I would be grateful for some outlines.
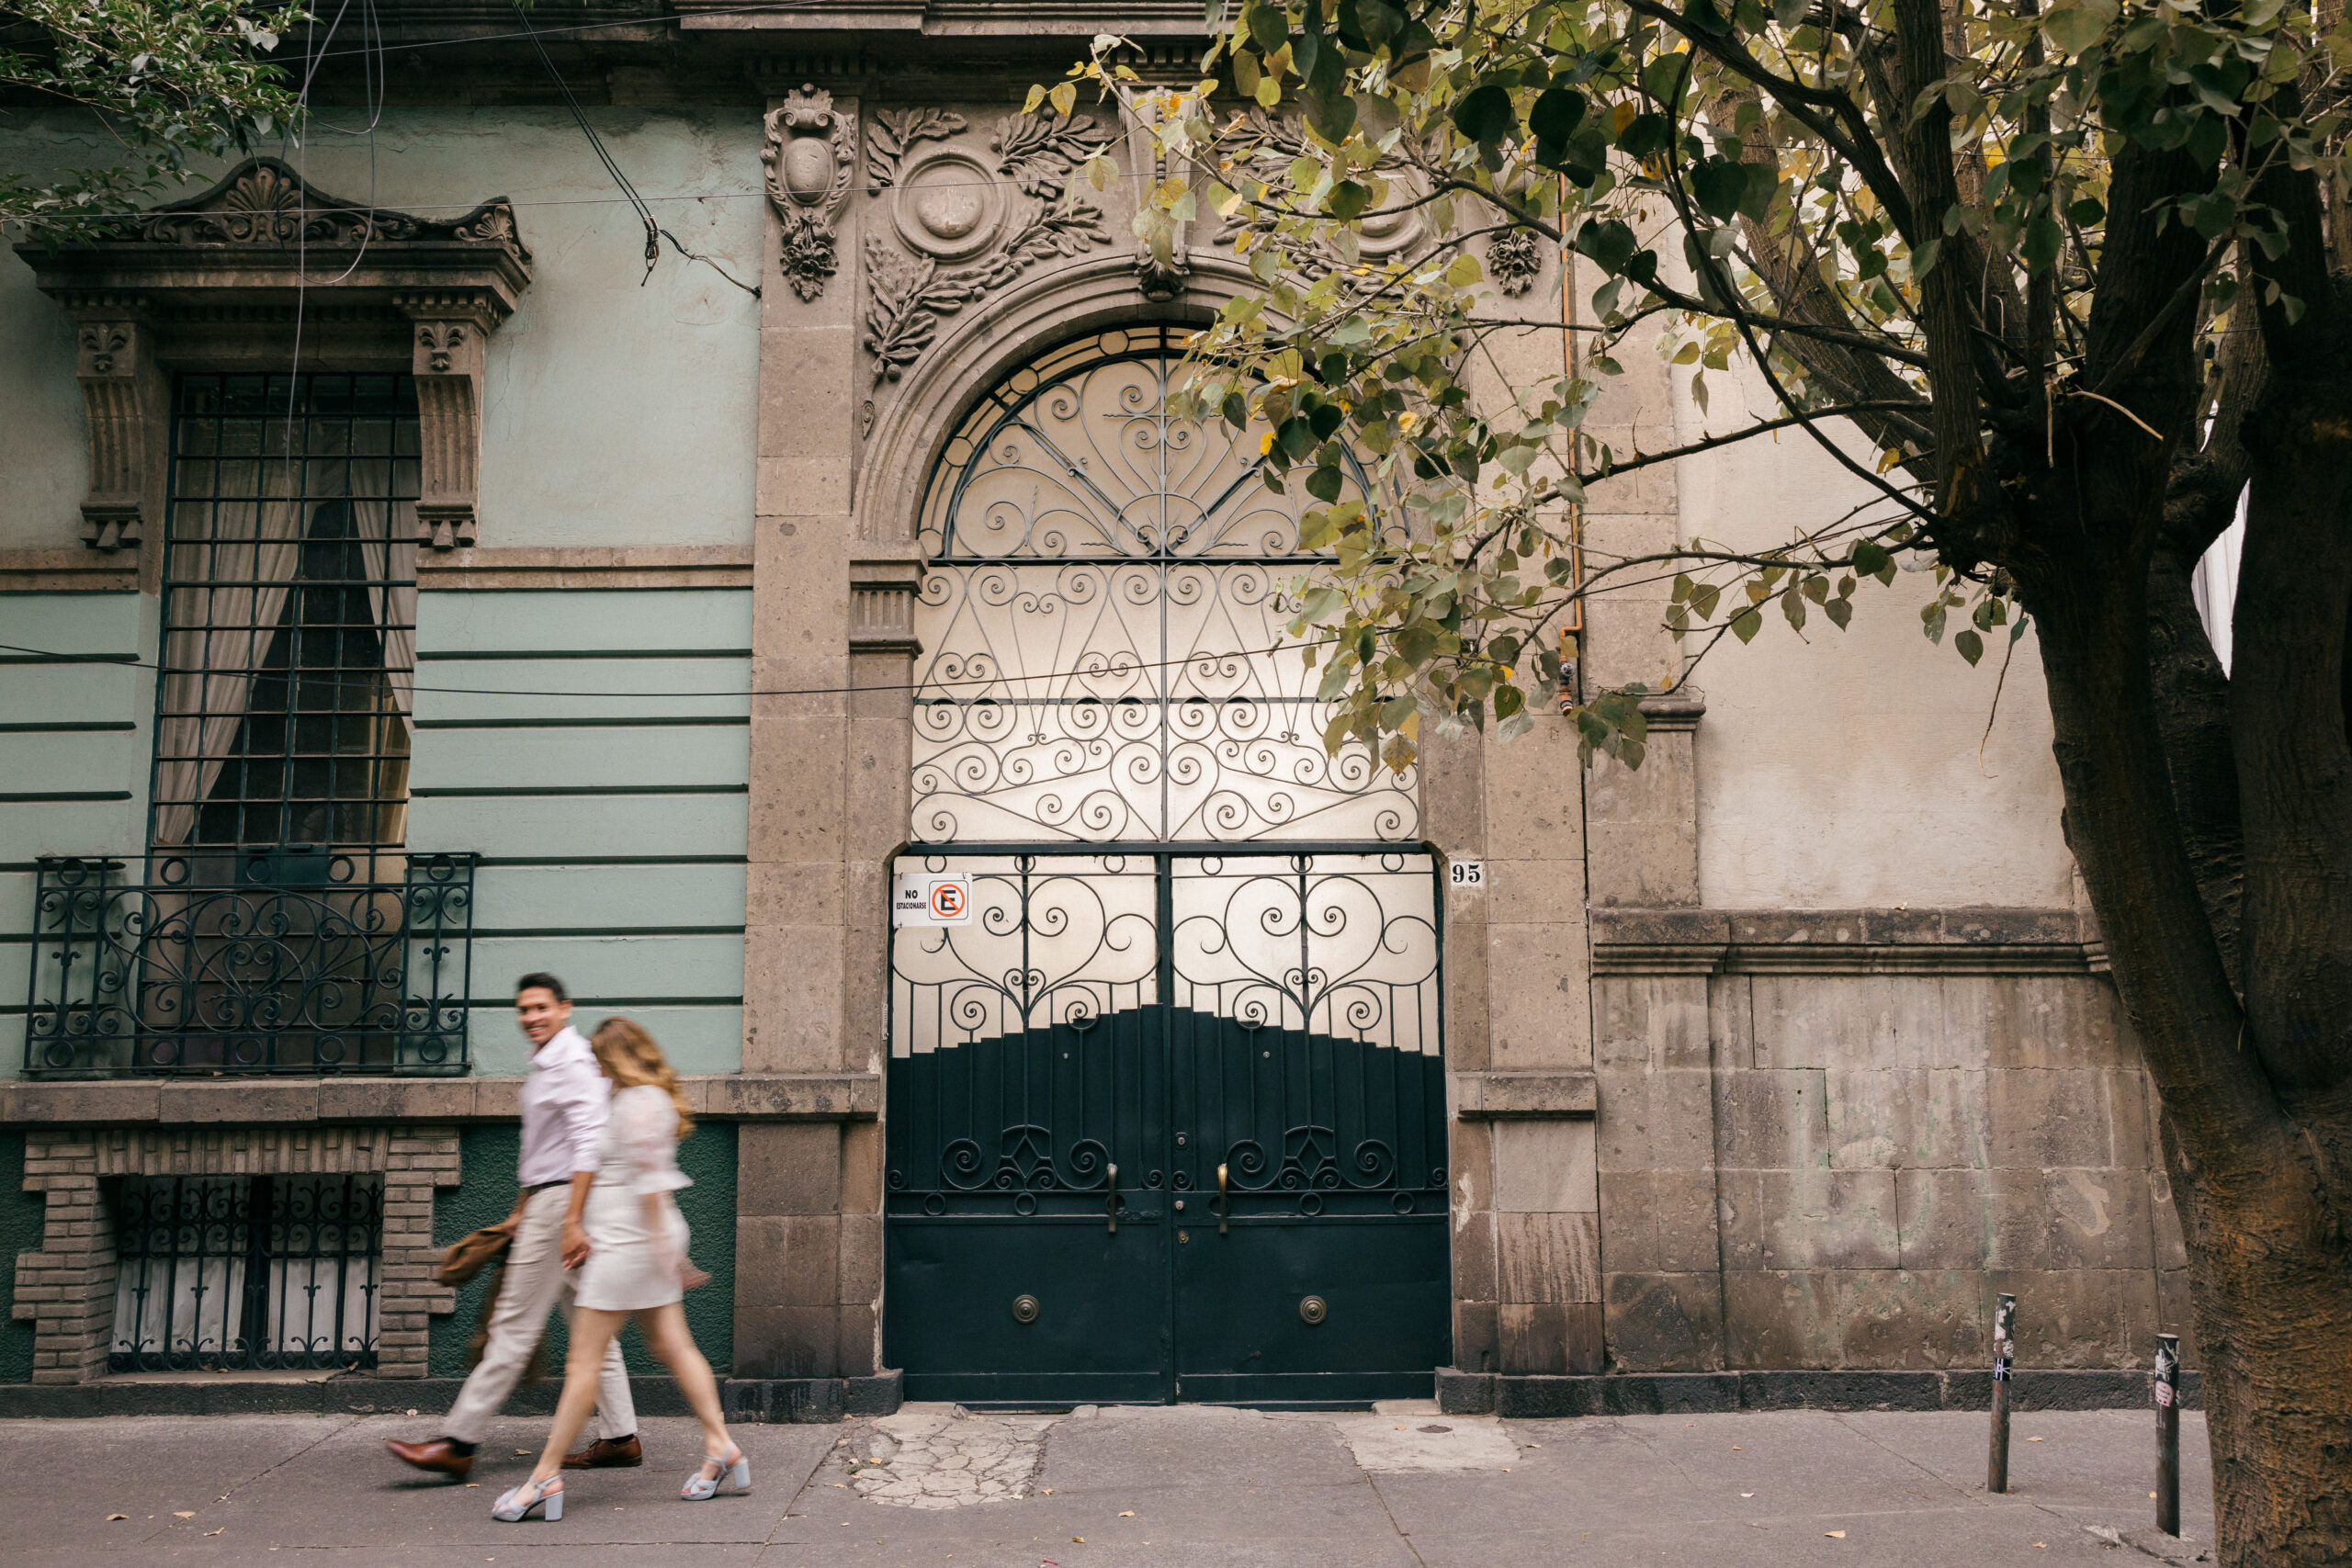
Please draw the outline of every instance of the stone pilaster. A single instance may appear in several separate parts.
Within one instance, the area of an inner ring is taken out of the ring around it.
[[[95,1135],[85,1130],[28,1133],[23,1190],[46,1194],[43,1247],[17,1257],[13,1317],[34,1323],[34,1383],[79,1383],[105,1369],[111,1323],[116,1274],[112,1218],[100,1191]]]
[[[780,81],[768,112],[770,194],[764,252],[753,572],[753,685],[752,751],[742,1068],[748,1073],[877,1070],[887,897],[877,869],[903,831],[903,806],[885,829],[879,821],[906,788],[907,742],[875,734],[851,687],[905,684],[908,652],[893,640],[889,562],[869,569],[852,518],[856,453],[855,303],[861,291],[856,229],[862,204],[842,202],[857,152],[858,101]],[[875,1307],[880,1292],[878,1197],[870,1227],[844,1224],[844,1144],[860,1140],[839,1123],[747,1125],[740,1133],[734,1374],[752,1378],[830,1378],[872,1371]]]

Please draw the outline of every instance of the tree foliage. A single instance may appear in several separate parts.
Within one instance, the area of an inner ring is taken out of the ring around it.
[[[1575,649],[1557,635],[1587,594],[1663,579],[1683,667],[1562,695],[1588,749],[1639,763],[1644,695],[1722,643],[1847,625],[1864,584],[1916,583],[1923,633],[1973,664],[2035,626],[2071,845],[2161,1111],[2165,1164],[2187,1245],[2225,1564],[2352,1562],[2352,232],[2343,146],[2352,32],[2336,0],[1231,0],[1196,82],[1145,83],[1107,38],[1049,94],[1066,110],[1082,86],[1120,97],[1176,173],[1147,194],[1136,232],[1163,254],[1214,213],[1256,279],[1197,339],[1182,399],[1197,416],[1267,427],[1266,483],[1307,492],[1306,537],[1335,551],[1330,570],[1300,581],[1297,634],[1336,712],[1327,741],[1368,740],[1402,768],[1431,726],[1525,727]],[[1650,557],[1605,556],[1578,536],[1585,490],[1654,463],[1797,430],[1849,475],[1863,503],[1762,551],[1684,540]],[[1677,450],[1611,451],[1586,430],[1603,385],[1633,353],[1662,353],[1699,407],[1733,373],[1761,409]],[[1580,351],[1572,375],[1513,379],[1496,339],[1526,324],[1487,283],[1479,256],[1533,239],[1574,253]],[[2244,507],[2235,664],[2224,673],[2192,604],[2190,570]],[[1343,445],[1375,465],[1375,502],[1342,498]],[[1367,237],[1412,211],[1431,241],[1395,254]]]
[[[300,114],[300,89],[289,89],[283,68],[266,60],[284,34],[309,17],[300,5],[236,0],[0,0],[0,84],[21,104],[80,105],[92,110],[121,147],[119,160],[37,179],[20,171],[0,171],[0,219],[58,238],[87,236],[108,218],[141,205],[189,174],[190,160],[249,152],[263,140],[293,128]]]
[[[1783,0],[1409,5],[1383,0],[1245,1],[1204,63],[1218,74],[1176,92],[1142,84],[1107,38],[1075,73],[1147,110],[1166,151],[1196,172],[1152,191],[1136,230],[1159,250],[1201,206],[1243,229],[1237,244],[1264,288],[1232,302],[1197,346],[1188,400],[1197,413],[1273,426],[1269,480],[1306,488],[1310,537],[1339,549],[1337,578],[1302,588],[1342,735],[1379,739],[1395,766],[1411,759],[1419,721],[1525,724],[1529,692],[1552,686],[1564,648],[1550,635],[1579,596],[1655,575],[1671,579],[1677,636],[1750,641],[1770,623],[1848,625],[1859,583],[1923,570],[1922,630],[1972,662],[2026,626],[2001,555],[1987,447],[2055,444],[2056,411],[2089,400],[2144,425],[2086,366],[2118,149],[2183,154],[2137,218],[2200,247],[2195,283],[2165,307],[2216,344],[2260,302],[2297,321],[2309,303],[2262,267],[2289,247],[2290,225],[2263,187],[2280,170],[2340,177],[2343,116],[2333,84],[2352,39],[2341,18],[2268,0],[2220,7],[2101,0],[1926,7],[1933,51],[1907,50],[1892,6]],[[1579,560],[1575,506],[1588,483],[1681,454],[1615,451],[1575,437],[1629,338],[1680,365],[1701,409],[1736,355],[1762,367],[1779,411],[1706,446],[1794,426],[1815,437],[1879,503],[1768,552]],[[1578,312],[1591,330],[1577,376],[1473,398],[1481,342],[1496,329],[1476,242],[1518,229],[1574,248],[1602,281]],[[1589,745],[1637,757],[1641,684],[1571,705]],[[1371,454],[1407,527],[1337,500],[1343,440]],[[1363,259],[1366,219],[1419,210],[1439,242],[1410,257]],[[1933,293],[1959,297],[1957,376],[1934,377]],[[1858,458],[1839,420],[1860,428],[1878,454]]]

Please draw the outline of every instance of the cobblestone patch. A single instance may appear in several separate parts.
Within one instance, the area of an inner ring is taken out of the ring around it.
[[[1024,1497],[1043,1464],[1046,1431],[1059,1417],[1049,1416],[987,1416],[935,1407],[928,1410],[911,1409],[873,1421],[847,1443],[849,1484],[864,1497],[879,1505],[936,1510]]]

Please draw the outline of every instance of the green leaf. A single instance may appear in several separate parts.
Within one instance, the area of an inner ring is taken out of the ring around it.
[[[1544,141],[1564,147],[1573,137],[1587,112],[1587,101],[1583,95],[1570,88],[1555,86],[1546,89],[1536,100],[1528,116],[1528,126],[1532,132]]]
[[[2045,212],[2035,216],[2027,226],[2021,254],[2030,272],[2044,271],[2055,263],[2060,249],[2061,232],[2058,223]]]
[[[1332,216],[1343,221],[1351,221],[1361,216],[1370,203],[1371,193],[1368,187],[1354,180],[1345,180],[1333,186],[1326,204]]]
[[[1964,629],[1954,636],[1953,641],[1955,649],[1972,667],[1980,661],[1984,652],[1984,642],[1978,633],[1972,629]]]
[[[1836,626],[1842,631],[1848,627],[1853,615],[1853,606],[1850,599],[1841,597],[1832,599],[1824,606],[1825,612]]]
[[[1472,89],[1456,101],[1451,113],[1453,125],[1466,140],[1482,144],[1498,143],[1512,134],[1517,128],[1509,92],[1501,85],[1489,82]]]
[[[1271,54],[1280,51],[1289,39],[1289,25],[1285,9],[1281,4],[1259,3],[1249,6],[1246,20],[1250,35],[1262,51]]]
[[[1690,189],[1703,211],[1718,220],[1727,220],[1736,214],[1747,186],[1747,170],[1741,164],[1722,159],[1713,159],[1699,165],[1690,175]]]
[[[1623,272],[1636,247],[1636,237],[1630,226],[1614,220],[1589,220],[1579,230],[1573,243],[1574,248],[1592,260],[1607,273],[1614,275]]]
[[[1305,487],[1309,494],[1328,503],[1337,502],[1342,487],[1342,474],[1336,467],[1318,467],[1310,473],[1305,482]]]
[[[1758,612],[1752,607],[1744,611],[1731,622],[1731,629],[1736,637],[1744,644],[1751,642],[1761,628],[1761,617]]]
[[[1499,686],[1493,693],[1494,708],[1498,718],[1507,719],[1521,711],[1526,701],[1524,693],[1515,685],[1506,683]]]
[[[2077,0],[2071,5],[2050,11],[2041,19],[2041,30],[2052,46],[2068,54],[2079,54],[2098,44],[2120,12],[2120,0]]]

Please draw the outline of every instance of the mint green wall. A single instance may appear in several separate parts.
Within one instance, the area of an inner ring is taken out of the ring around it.
[[[707,1359],[723,1374],[731,1362],[737,1136],[732,1125],[703,1123],[679,1145],[680,1168],[695,1183],[677,1196],[692,1234],[691,1257],[713,1280],[684,1298],[689,1325]],[[519,1129],[508,1125],[469,1128],[461,1135],[461,1186],[439,1193],[435,1205],[435,1241],[445,1247],[472,1230],[503,1219],[514,1207]],[[458,1292],[456,1313],[431,1320],[428,1356],[430,1376],[461,1378],[488,1279],[481,1278]],[[562,1321],[552,1318],[542,1353],[542,1368],[551,1380],[560,1379],[566,1337]],[[633,1326],[624,1333],[624,1348],[632,1372],[661,1373]]]
[[[133,855],[142,842],[150,764],[146,738],[153,701],[152,673],[130,663],[58,664],[42,662],[18,649],[153,661],[154,602],[136,593],[0,593],[0,1077],[21,1071],[23,1022],[28,993],[36,858],[44,855]],[[10,467],[0,463],[0,485]]]
[[[45,1201],[43,1194],[22,1191],[26,1143],[23,1134],[0,1131],[0,1382],[28,1382],[33,1370],[34,1325],[11,1318],[17,1255],[39,1249],[43,1241]]]
[[[707,265],[684,260],[668,247],[644,286],[643,229],[563,108],[385,108],[371,137],[325,133],[368,121],[358,109],[329,108],[304,146],[280,152],[329,197],[448,219],[493,196],[512,199],[536,275],[514,316],[490,340],[484,408],[481,543],[491,546],[744,544],[752,538],[759,303]],[[0,261],[0,547],[74,545],[86,479],[86,444],[69,323],[13,254]],[[760,274],[762,122],[755,107],[717,109],[590,108],[585,112],[616,161],[677,239],[752,284]],[[120,151],[90,116],[10,110],[0,118],[0,168],[35,177],[49,169],[110,160]],[[198,195],[209,178],[170,195]]]
[[[621,1010],[647,1026],[683,1072],[733,1072],[740,1066],[747,805],[750,594],[744,590],[427,592],[420,595],[416,714],[409,841],[413,850],[478,852],[471,1047],[477,1073],[522,1072],[528,1052],[508,1012],[513,980],[532,969],[557,973],[575,993],[582,1028]]]

